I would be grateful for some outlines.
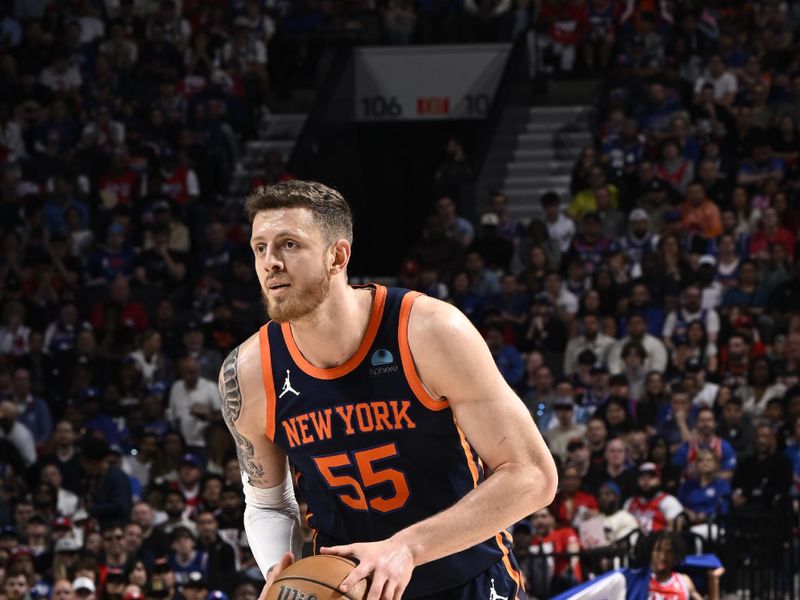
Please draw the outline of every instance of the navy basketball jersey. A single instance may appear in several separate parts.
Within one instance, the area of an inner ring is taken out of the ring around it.
[[[305,359],[294,342],[289,324],[268,323],[260,329],[261,361],[267,400],[266,434],[285,452],[294,468],[299,492],[308,505],[309,525],[315,530],[314,551],[323,546],[385,540],[400,530],[450,507],[483,480],[482,464],[457,425],[448,402],[430,397],[416,372],[407,341],[408,316],[418,292],[373,285],[374,295],[372,313],[363,342],[353,356],[341,365],[327,369],[314,366]],[[519,582],[509,559],[510,535],[502,531],[493,538],[464,551],[415,568],[404,598],[414,598],[460,586],[502,559],[515,581]]]

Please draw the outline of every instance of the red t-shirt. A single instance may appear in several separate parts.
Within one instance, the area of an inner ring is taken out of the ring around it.
[[[586,492],[580,490],[571,498],[567,498],[560,495],[556,499],[556,512],[555,516],[558,523],[567,526],[571,526],[576,514],[581,507],[593,510],[598,510],[598,506],[594,496]]]
[[[570,527],[555,529],[551,533],[544,537],[535,536],[531,539],[530,550],[533,554],[543,554],[547,555],[558,554],[563,554],[567,552],[568,545],[573,542],[579,545],[579,538],[575,530]],[[569,557],[554,557],[552,570],[554,575],[563,575],[568,569],[570,565],[570,561]],[[582,575],[579,563],[575,568],[574,575],[578,581],[582,581]]]
[[[784,246],[789,257],[793,259],[795,250],[795,240],[791,233],[787,230],[779,227],[772,236],[769,236],[765,230],[761,229],[752,235],[749,244],[749,250],[751,255],[757,254],[761,252],[768,252],[770,243],[779,243]]]

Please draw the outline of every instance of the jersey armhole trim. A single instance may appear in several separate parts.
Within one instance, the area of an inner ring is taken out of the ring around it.
[[[449,402],[432,396],[425,387],[418,374],[416,369],[408,340],[408,326],[411,309],[416,298],[423,294],[416,292],[409,292],[402,298],[398,322],[398,342],[403,370],[408,383],[418,400],[428,409],[434,411],[439,411],[449,407]]]
[[[276,403],[276,399],[274,383],[272,371],[270,350],[268,332],[269,322],[259,329],[259,336],[260,358],[263,382],[266,400],[265,434],[270,441],[274,441],[275,427]]]

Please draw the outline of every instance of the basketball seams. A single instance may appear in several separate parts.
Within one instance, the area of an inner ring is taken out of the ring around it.
[[[343,593],[336,587],[324,582],[305,575],[291,573],[284,576],[279,575],[274,581],[273,585],[283,582],[288,582],[294,580],[306,582],[315,584],[340,594],[342,598],[349,600],[358,600],[358,598],[347,593]],[[334,559],[345,563],[349,566],[356,567],[357,563],[347,558],[333,555],[324,555],[325,559],[327,560]],[[317,556],[322,558],[322,554]]]
[[[278,579],[273,582],[274,585],[280,582],[288,582],[293,580],[302,581],[315,584],[340,594],[348,600],[358,600],[358,599],[346,593],[342,593],[338,588],[311,578],[306,576],[296,575],[292,575],[282,579]]]

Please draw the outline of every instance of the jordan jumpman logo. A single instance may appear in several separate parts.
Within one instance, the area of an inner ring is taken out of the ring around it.
[[[283,385],[282,391],[278,397],[278,398],[282,398],[287,392],[291,392],[297,396],[301,395],[299,392],[292,388],[290,381],[290,372],[287,368],[286,373],[286,378]]]
[[[489,600],[508,600],[508,596],[504,597],[497,594],[494,585],[494,580],[492,577],[491,582],[491,586]]]

